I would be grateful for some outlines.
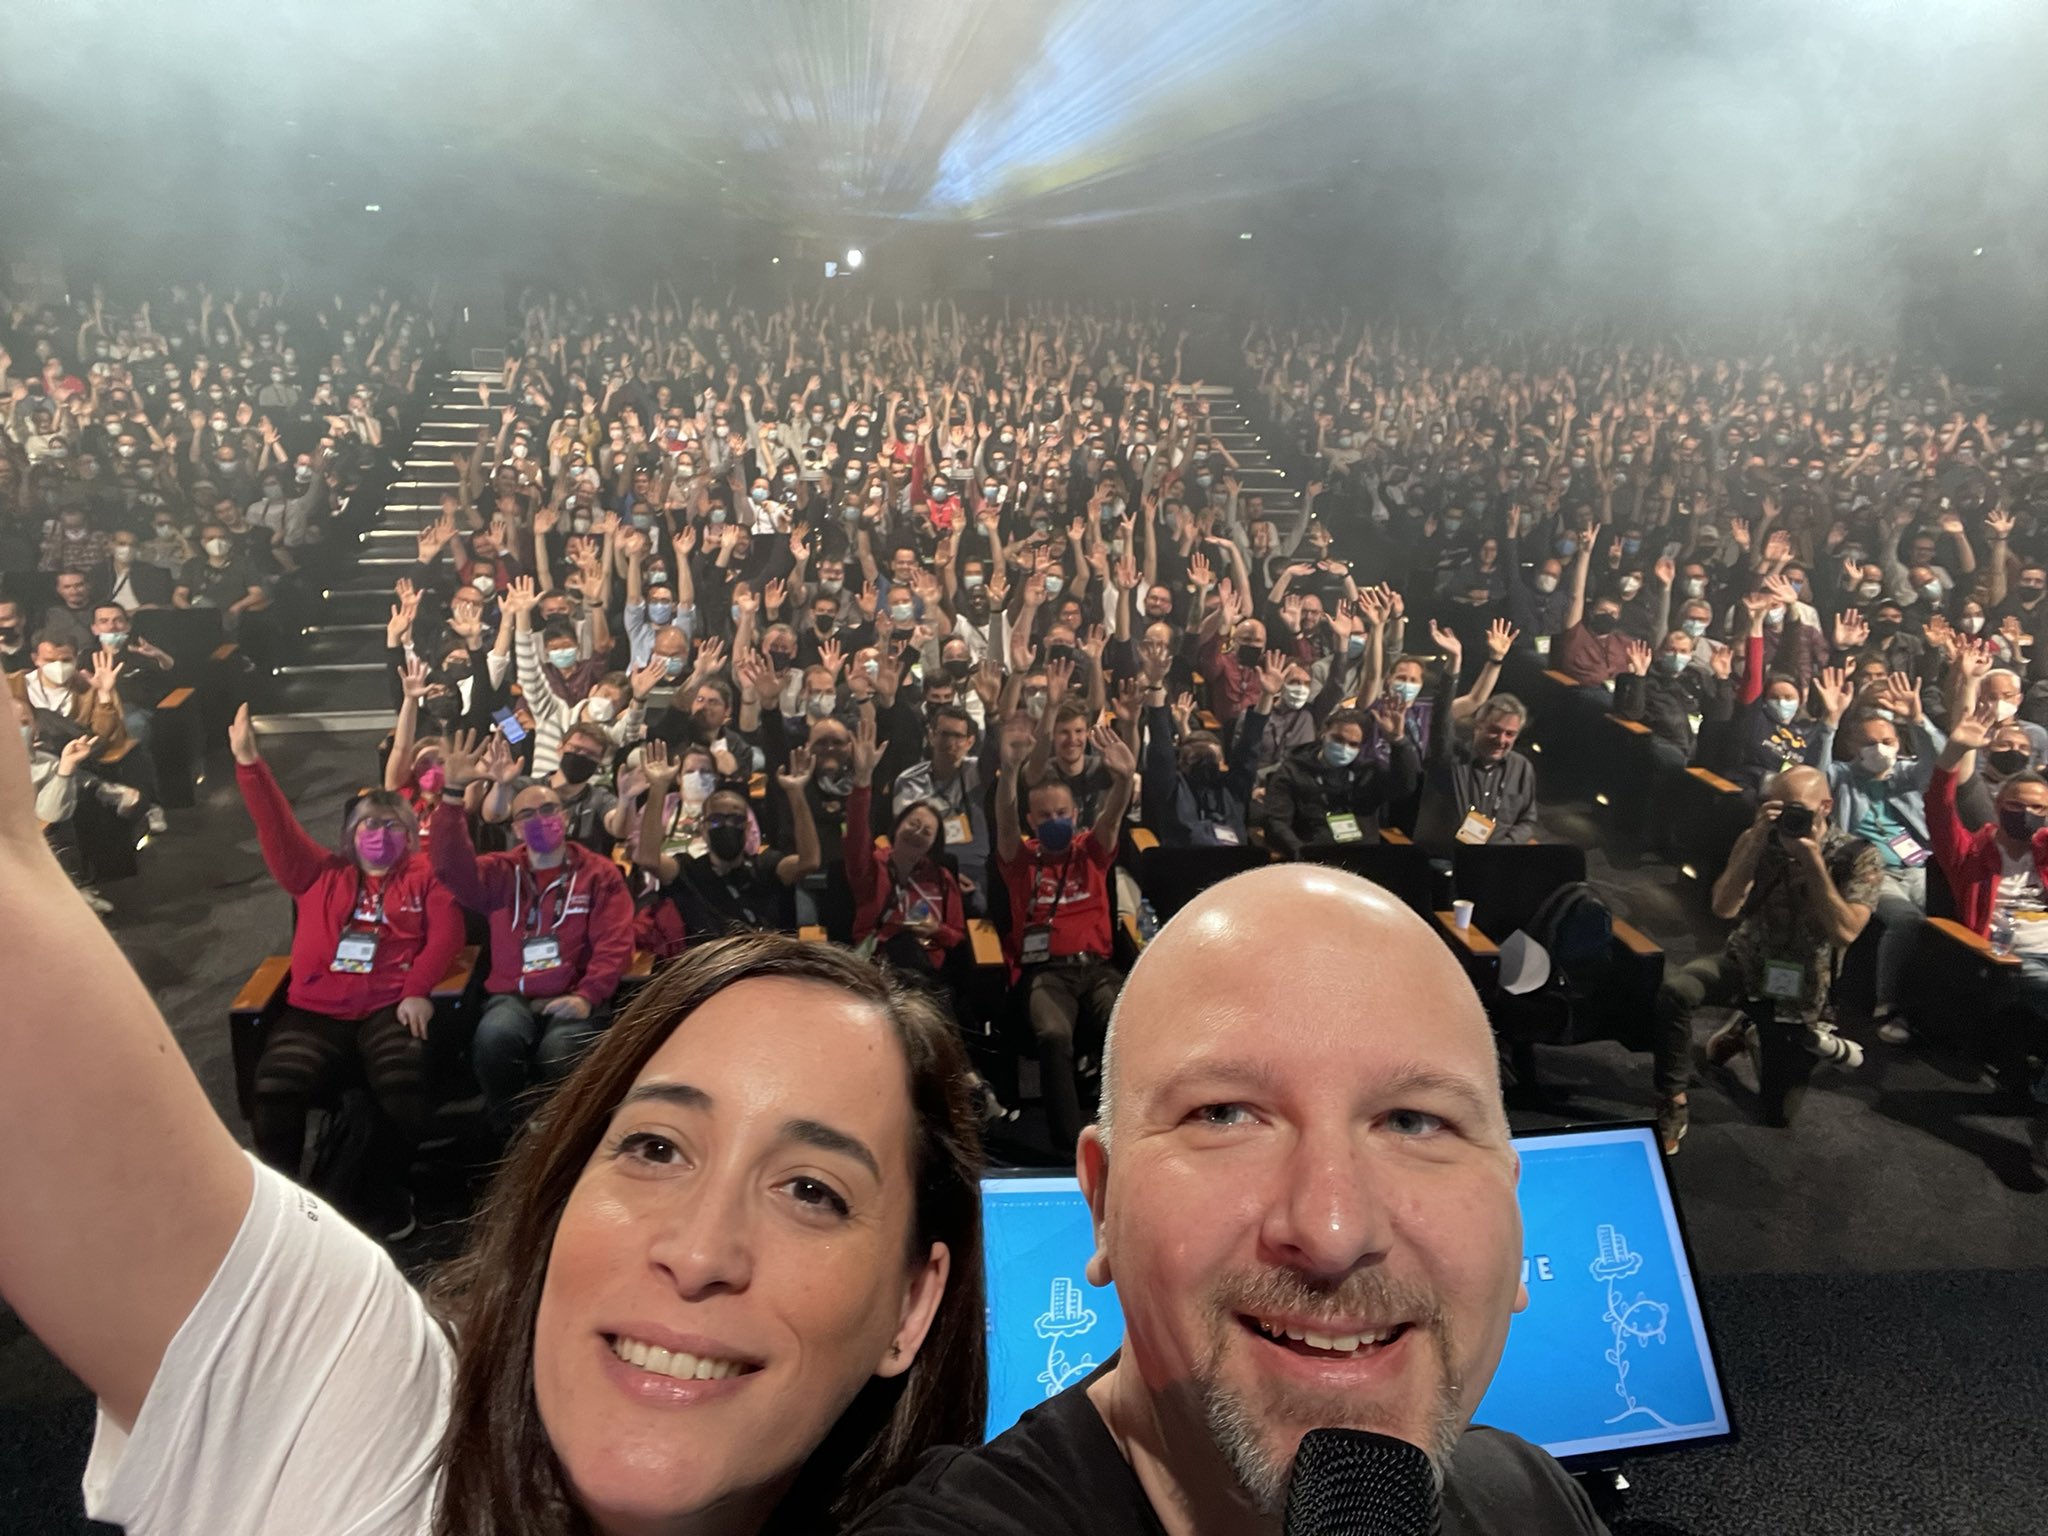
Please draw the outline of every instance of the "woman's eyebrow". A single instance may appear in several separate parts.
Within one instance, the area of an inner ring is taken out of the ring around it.
[[[781,1129],[781,1138],[847,1157],[862,1164],[877,1181],[881,1177],[878,1160],[866,1144],[852,1134],[815,1120],[799,1118],[786,1121]]]
[[[687,1109],[708,1110],[713,1107],[713,1099],[706,1091],[688,1084],[657,1081],[636,1086],[627,1093],[618,1107],[622,1109],[640,1102],[660,1102]]]

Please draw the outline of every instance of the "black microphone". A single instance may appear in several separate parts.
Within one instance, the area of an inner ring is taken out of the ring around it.
[[[1431,1461],[1421,1449],[1403,1440],[1367,1431],[1335,1428],[1311,1430],[1303,1437],[1295,1457],[1284,1521],[1285,1536],[1436,1536],[1440,1529],[1439,1491]]]

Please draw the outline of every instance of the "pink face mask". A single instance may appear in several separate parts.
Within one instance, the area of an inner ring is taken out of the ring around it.
[[[562,815],[557,813],[533,816],[524,825],[522,836],[530,851],[543,856],[551,855],[562,847],[565,839],[566,821]]]
[[[423,795],[436,796],[442,792],[446,781],[445,766],[436,761],[427,764],[418,771],[415,781]]]
[[[407,849],[407,837],[397,828],[378,826],[357,827],[354,840],[357,853],[366,866],[387,867],[395,862]]]

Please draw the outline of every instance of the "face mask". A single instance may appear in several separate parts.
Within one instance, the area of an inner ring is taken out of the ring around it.
[[[899,623],[907,623],[913,621],[915,610],[913,604],[905,603],[889,604],[888,612],[891,619]]]
[[[2010,748],[1986,753],[1986,761],[1990,770],[2002,778],[2024,770],[2030,765],[2030,753],[2024,749]]]
[[[1874,742],[1863,747],[1857,754],[1857,764],[1864,772],[1873,776],[1881,776],[1890,771],[1897,759],[1897,747],[1892,743]]]
[[[1597,636],[1604,636],[1614,631],[1618,623],[1618,616],[1604,612],[1596,612],[1587,616],[1584,621],[1588,631]]]
[[[1064,584],[1063,578],[1056,574],[1048,574],[1045,578],[1045,589],[1048,597],[1056,597],[1063,590]]]
[[[77,668],[73,661],[52,661],[40,664],[39,670],[46,683],[53,687],[63,688],[69,686],[76,674]]]
[[[616,712],[616,706],[608,696],[595,696],[588,701],[585,710],[586,718],[594,723],[602,725],[612,721]]]
[[[731,821],[718,821],[708,825],[706,829],[706,840],[711,854],[721,861],[730,862],[738,859],[744,852],[746,840],[746,827],[744,823]]]
[[[1576,555],[1578,548],[1578,541],[1574,538],[1562,538],[1557,541],[1556,548],[1560,558],[1569,559]]]
[[[1249,668],[1255,668],[1263,664],[1264,652],[1260,645],[1252,643],[1238,645],[1235,649],[1236,660],[1242,665]]]
[[[1771,626],[1780,626],[1784,621],[1787,609],[1782,605],[1773,605],[1766,614],[1766,623]]]
[[[1857,585],[1857,596],[1863,601],[1875,601],[1882,593],[1882,587],[1880,583],[1874,582],[1864,582]]]
[[[382,868],[393,864],[406,851],[407,839],[404,833],[395,827],[357,827],[353,841],[360,860],[367,866]]]
[[[1328,766],[1341,769],[1349,766],[1357,759],[1360,749],[1355,745],[1336,739],[1324,739],[1322,753],[1324,761]]]
[[[566,819],[560,812],[543,812],[530,818],[521,828],[521,836],[529,852],[545,857],[560,851],[564,844],[566,833]]]
[[[1943,588],[1939,581],[1930,581],[1923,584],[1920,589],[1923,595],[1930,601],[1939,601],[1943,593]]]
[[[1870,623],[1871,638],[1881,641],[1886,641],[1897,635],[1900,629],[1900,621],[1893,619],[1874,619]]]
[[[962,576],[962,582],[966,589],[971,591],[979,589],[984,585],[985,579],[983,573],[973,572]]]
[[[1702,578],[1688,578],[1684,584],[1684,595],[1689,598],[1698,598],[1704,596],[1707,582]]]
[[[1960,626],[1964,632],[1974,635],[1982,632],[1985,620],[1980,614],[1964,617],[1960,622]]]
[[[217,537],[204,541],[204,549],[207,554],[216,558],[225,557],[228,553],[231,546],[229,540],[223,537]]]
[[[577,663],[578,653],[575,647],[552,647],[546,651],[547,661],[559,670],[567,671]]]
[[[1641,585],[1640,577],[1628,576],[1622,579],[1619,588],[1621,594],[1624,599],[1632,598],[1639,592]]]
[[[1046,690],[1034,689],[1025,692],[1022,696],[1022,706],[1027,714],[1035,720],[1041,716],[1048,702]]]
[[[1546,573],[1537,575],[1534,579],[1534,586],[1539,593],[1547,595],[1555,592],[1559,583],[1559,577]]]
[[[421,793],[429,797],[438,796],[446,785],[445,766],[437,761],[429,763],[418,770],[415,781]]]
[[[1313,695],[1310,685],[1305,683],[1290,683],[1283,686],[1282,697],[1287,707],[1291,709],[1299,709],[1305,706]]]
[[[648,621],[655,626],[668,625],[673,619],[677,610],[675,604],[668,602],[648,603],[646,614]]]
[[[493,576],[489,574],[478,574],[472,580],[471,584],[482,598],[488,599],[493,593],[495,589],[495,581]]]
[[[1768,714],[1780,724],[1789,723],[1797,714],[1798,700],[1790,698],[1773,698],[1766,701],[1765,707]]]
[[[1354,633],[1347,638],[1347,654],[1353,656],[1361,655],[1365,649],[1365,638],[1362,634]]]
[[[574,751],[565,751],[560,756],[558,768],[564,779],[572,786],[587,783],[598,771],[601,760],[587,753]]]
[[[681,775],[681,787],[684,800],[700,804],[716,789],[717,775],[710,770],[692,770]]]
[[[837,693],[820,692],[812,694],[807,698],[806,711],[809,717],[815,719],[823,719],[831,716],[837,705]]]
[[[1407,680],[1393,681],[1389,686],[1389,693],[1400,702],[1404,708],[1414,703],[1420,694],[1421,686],[1419,682]]]
[[[1045,852],[1063,855],[1071,846],[1075,831],[1074,821],[1068,816],[1054,816],[1041,820],[1035,829],[1036,836]]]
[[[1674,675],[1682,673],[1689,663],[1690,657],[1685,653],[1671,652],[1661,654],[1660,660],[1666,671]]]
[[[1998,807],[1998,818],[2000,829],[2009,839],[2019,842],[2030,842],[2043,827],[2048,825],[2048,816],[2023,806],[2010,805]]]
[[[841,594],[843,590],[843,580],[837,578],[827,579],[820,579],[819,586],[820,592],[825,595],[836,596]]]

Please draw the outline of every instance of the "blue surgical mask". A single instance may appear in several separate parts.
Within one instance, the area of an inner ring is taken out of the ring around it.
[[[1769,716],[1781,724],[1789,723],[1797,714],[1798,704],[1797,699],[1773,698],[1765,702],[1765,708]]]
[[[1357,758],[1360,750],[1357,746],[1335,739],[1326,739],[1323,743],[1323,757],[1326,764],[1335,768],[1344,768],[1350,766]]]
[[[1404,707],[1413,704],[1420,694],[1421,684],[1411,681],[1396,681],[1390,685],[1390,692]]]
[[[1064,588],[1064,579],[1059,574],[1048,574],[1045,578],[1045,590],[1048,597],[1056,597]]]
[[[647,604],[646,615],[649,623],[659,626],[669,624],[674,618],[677,606],[671,602],[656,602]]]
[[[1675,675],[1683,672],[1691,659],[1686,653],[1670,652],[1661,654],[1661,662],[1667,672]]]
[[[1366,638],[1363,634],[1354,632],[1347,638],[1347,653],[1352,656],[1362,655],[1366,647]]]
[[[1035,828],[1036,836],[1042,848],[1048,853],[1063,854],[1071,847],[1075,831],[1074,820],[1069,816],[1052,816],[1040,821]]]
[[[686,664],[685,658],[680,655],[674,655],[663,658],[664,673],[667,678],[673,680],[683,675]]]
[[[1576,555],[1578,548],[1578,541],[1574,538],[1567,537],[1558,539],[1556,546],[1559,557],[1569,559]]]
[[[554,647],[547,651],[547,660],[559,670],[567,671],[577,663],[578,651],[572,647]]]
[[[1681,621],[1680,627],[1683,632],[1695,641],[1700,640],[1705,634],[1708,626],[1707,621],[1693,618]]]

